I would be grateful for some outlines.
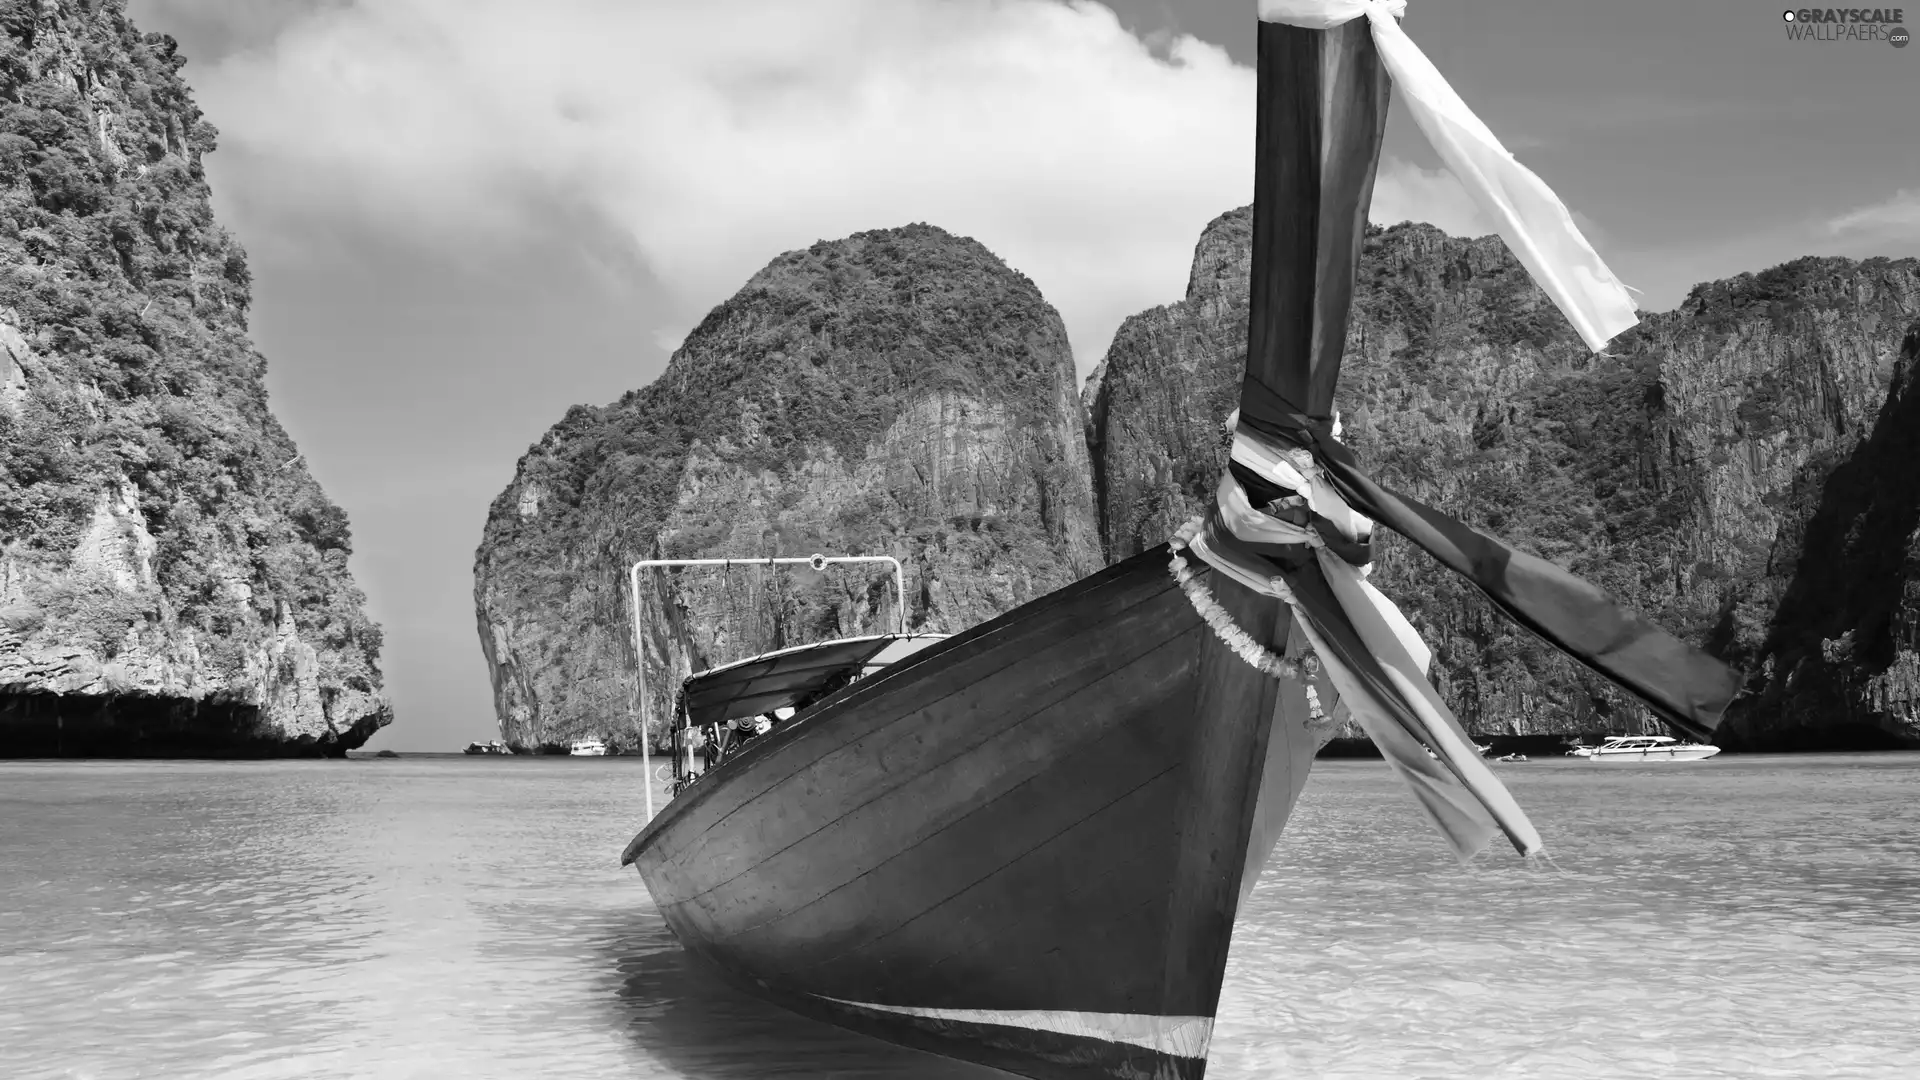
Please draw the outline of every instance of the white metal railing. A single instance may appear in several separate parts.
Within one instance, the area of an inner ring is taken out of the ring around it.
[[[829,557],[817,553],[807,557],[722,558],[641,560],[632,565],[629,573],[630,595],[636,655],[636,709],[639,713],[643,759],[646,817],[650,821],[654,813],[652,791],[653,782],[650,749],[645,713],[644,629],[641,618],[639,583],[641,569],[667,567],[718,567],[722,568],[791,565],[806,565],[817,572],[825,570],[829,565],[884,562],[892,565],[897,592],[899,633],[906,634],[906,615],[903,572],[900,562],[892,556],[849,556]]]

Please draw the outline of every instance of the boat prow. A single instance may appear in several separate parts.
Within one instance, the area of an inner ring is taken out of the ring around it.
[[[1235,913],[1310,767],[1319,734],[1270,722],[1289,687],[1304,719],[1304,690],[1256,671],[1220,643],[1170,575],[1164,547],[1131,559],[1018,611],[924,648],[840,690],[757,738],[676,797],[629,843],[622,860],[636,864],[667,923],[685,945],[749,989],[798,1011],[891,1040],[1037,1077],[1201,1075]],[[1230,602],[1242,625],[1274,633],[1282,616],[1243,589]]]

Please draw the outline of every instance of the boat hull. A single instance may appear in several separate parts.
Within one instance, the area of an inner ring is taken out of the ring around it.
[[[670,803],[627,849],[678,940],[747,989],[794,1010],[896,1042],[1034,1077],[1201,1077],[1237,906],[1305,780],[1317,742],[1304,725],[1304,691],[1261,674],[1220,644],[1169,573],[1161,547],[943,643],[845,690],[743,752]],[[1264,642],[1286,632],[1284,609],[1226,580],[1209,584],[1241,626]]]

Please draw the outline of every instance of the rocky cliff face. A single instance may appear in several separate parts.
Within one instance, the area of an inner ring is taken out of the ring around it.
[[[604,408],[576,407],[521,460],[514,481],[494,502],[476,560],[476,610],[504,739],[521,751],[555,746],[591,733],[637,748],[636,710],[658,732],[678,683],[692,670],[789,644],[895,629],[899,611],[889,570],[656,570],[643,575],[644,691],[636,687],[626,569],[636,559],[862,554],[895,556],[905,565],[906,623],[915,630],[955,632],[1071,582],[1101,565],[1082,407],[1063,324],[1031,283],[975,242],[918,224],[820,244],[776,258],[692,332],[658,381]]]
[[[1738,613],[1716,634],[1756,666],[1755,695],[1737,706],[1726,742],[1770,748],[1920,746],[1920,324],[1910,328],[1890,374],[1888,394],[1871,427],[1848,454],[1845,440],[1804,462],[1782,502],[1785,523],[1770,550],[1764,576],[1742,597]],[[1771,604],[1773,613],[1763,628],[1752,619]]]
[[[379,692],[378,635],[347,569],[350,538],[345,514],[322,493],[267,406],[262,359],[246,338],[249,277],[243,252],[213,220],[201,161],[216,137],[190,100],[171,38],[137,33],[116,1],[8,0],[0,11],[0,335],[0,754],[336,754],[359,745],[392,716]]]
[[[1696,289],[1679,311],[1650,317],[1594,358],[1496,238],[1454,240],[1425,225],[1371,230],[1360,272],[1339,400],[1350,444],[1378,479],[1572,569],[1637,605],[1680,634],[1755,672],[1751,697],[1730,713],[1726,741],[1752,746],[1914,739],[1912,600],[1886,605],[1910,577],[1913,495],[1865,484],[1852,495],[1827,480],[1843,462],[1868,476],[1904,447],[1901,341],[1920,312],[1920,270],[1913,261],[1812,259]],[[1202,235],[1186,300],[1137,315],[1122,326],[1088,393],[1103,540],[1112,559],[1155,545],[1208,500],[1226,454],[1223,422],[1235,402],[1244,349],[1251,212],[1243,208],[1220,217]],[[1637,730],[1650,721],[1635,704],[1509,624],[1465,584],[1390,534],[1377,542],[1377,581],[1403,608],[1436,651],[1435,684],[1476,732],[1511,735]],[[1831,596],[1818,582],[1877,565],[1885,587],[1824,610],[1827,638],[1811,639],[1793,595]],[[1815,680],[1788,694],[1785,680]]]
[[[1226,462],[1229,434],[1224,421],[1236,406],[1245,359],[1251,240],[1250,207],[1215,218],[1206,228],[1196,251],[1185,300],[1134,315],[1124,322],[1088,384],[1089,436],[1104,551],[1113,562],[1160,544],[1210,500]]]

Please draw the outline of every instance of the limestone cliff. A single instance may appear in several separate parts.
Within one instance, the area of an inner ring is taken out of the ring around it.
[[[555,747],[591,733],[630,751],[638,746],[637,714],[658,732],[678,682],[694,669],[789,644],[895,628],[898,609],[887,570],[656,570],[644,576],[645,691],[637,696],[625,570],[639,558],[890,554],[904,563],[907,624],[914,629],[951,633],[1090,574],[1100,563],[1082,407],[1063,323],[1031,283],[977,243],[919,224],[818,244],[776,258],[694,329],[657,381],[603,408],[576,407],[521,459],[513,483],[495,500],[476,559],[476,611],[503,737],[519,751]]]
[[[1844,440],[1803,464],[1783,500],[1785,523],[1769,550],[1764,575],[1739,599],[1742,614],[1773,609],[1764,629],[1730,616],[1719,635],[1756,668],[1755,696],[1735,706],[1726,743],[1774,748],[1920,746],[1920,323],[1910,328],[1889,377],[1889,391],[1872,426],[1849,454]]]
[[[1358,280],[1339,400],[1350,444],[1376,478],[1578,572],[1733,662],[1757,667],[1752,698],[1730,713],[1728,740],[1758,747],[1782,743],[1772,675],[1787,658],[1805,670],[1808,651],[1781,602],[1821,559],[1801,560],[1801,535],[1823,494],[1873,518],[1874,555],[1850,548],[1845,560],[1879,560],[1886,582],[1905,581],[1897,494],[1867,505],[1827,490],[1828,473],[1857,454],[1893,454],[1861,443],[1877,415],[1905,415],[1889,396],[1903,334],[1920,312],[1920,276],[1914,261],[1812,259],[1696,289],[1678,312],[1652,316],[1594,358],[1496,238],[1454,240],[1425,225],[1370,230]],[[1106,552],[1115,559],[1158,543],[1210,496],[1225,454],[1223,421],[1235,402],[1244,349],[1251,212],[1242,208],[1212,222],[1197,248],[1187,299],[1128,319],[1105,358],[1089,410]],[[1476,732],[1513,735],[1636,730],[1649,721],[1637,705],[1504,620],[1476,592],[1394,536],[1378,541],[1376,582],[1399,602],[1436,651],[1435,684]],[[1915,717],[1911,680],[1912,604],[1891,624],[1860,603],[1829,613],[1834,635],[1852,619],[1876,642],[1825,668],[1829,698],[1798,696],[1797,744],[1858,740],[1838,728],[1849,723],[1910,740]],[[1899,447],[1899,435],[1874,435],[1873,445]],[[1844,696],[1847,710],[1811,705]]]
[[[117,0],[7,0],[0,12],[0,398],[0,754],[338,754],[362,743],[392,716],[379,691],[379,637],[347,568],[350,538],[345,514],[325,497],[267,406],[262,360],[245,333],[250,280],[243,252],[213,219],[201,163],[216,137],[190,99],[171,38],[137,33]]]

